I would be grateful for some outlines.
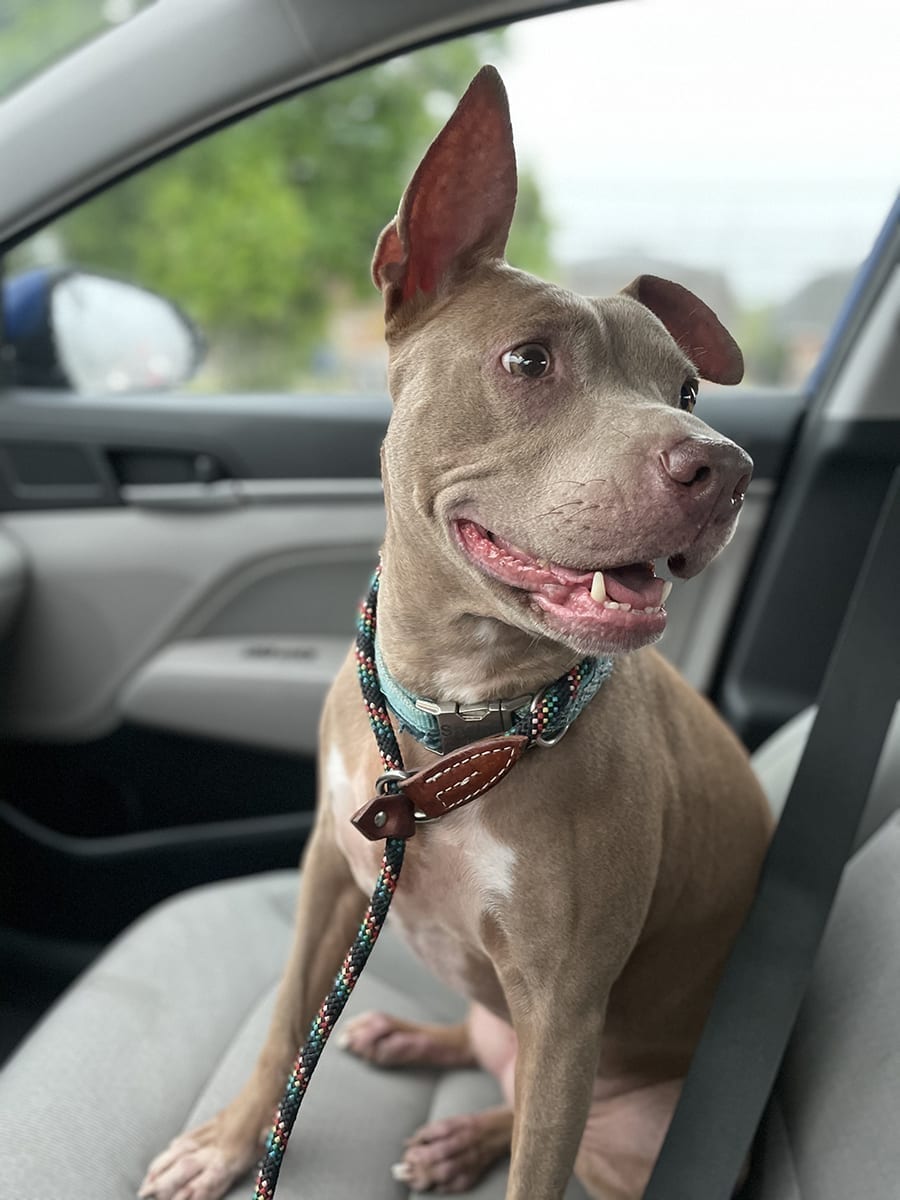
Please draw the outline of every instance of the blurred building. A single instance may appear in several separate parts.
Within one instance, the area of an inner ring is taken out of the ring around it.
[[[675,281],[692,291],[711,307],[726,326],[733,324],[737,311],[737,304],[726,277],[721,271],[705,269],[650,256],[640,250],[583,260],[562,265],[558,272],[561,283],[579,293],[591,296],[607,296],[619,291],[639,274],[651,274]]]
[[[785,346],[786,361],[784,372],[786,382],[799,382],[804,380],[815,365],[856,275],[856,269],[841,269],[822,274],[808,282],[774,310],[772,320],[774,333]]]

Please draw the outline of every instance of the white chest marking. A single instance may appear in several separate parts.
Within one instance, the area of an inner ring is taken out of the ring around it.
[[[325,766],[325,775],[328,794],[331,802],[336,811],[341,803],[348,804],[352,788],[352,781],[346,770],[343,758],[336,743],[333,742],[329,748]]]
[[[484,956],[480,928],[484,913],[500,915],[512,896],[517,858],[516,850],[498,839],[487,827],[477,805],[491,802],[488,797],[440,820],[422,830],[422,855],[415,843],[399,885],[392,913],[392,923],[400,929],[413,950],[445,983],[464,994],[470,994],[472,955]],[[336,744],[332,744],[325,755],[324,777],[329,802],[336,818],[338,841],[359,887],[368,894],[376,875],[380,850],[350,827],[347,817],[360,803],[362,780],[351,775]]]
[[[464,858],[463,870],[480,894],[485,904],[489,907],[492,898],[508,899],[512,895],[516,856],[515,850],[502,842],[489,832],[480,814],[470,809],[467,813],[460,813],[460,820],[467,823],[465,844],[467,852]]]

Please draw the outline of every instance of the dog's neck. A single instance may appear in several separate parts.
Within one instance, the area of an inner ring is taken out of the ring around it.
[[[383,551],[377,618],[381,653],[393,677],[408,691],[433,700],[467,703],[512,697],[536,691],[565,672],[580,657],[571,649],[472,611],[470,600],[457,572],[442,563],[429,561],[427,570],[389,516]]]

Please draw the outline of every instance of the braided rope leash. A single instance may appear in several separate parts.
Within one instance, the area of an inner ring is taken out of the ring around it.
[[[327,1041],[354,988],[382,929],[402,868],[406,844],[404,838],[387,838],[381,867],[367,911],[331,989],[313,1021],[307,1039],[296,1058],[271,1130],[259,1169],[253,1200],[272,1200],[289,1138],[313,1073]],[[355,657],[364,703],[386,774],[378,783],[387,792],[397,791],[403,775],[403,760],[380,684],[375,659],[376,611],[381,569],[379,565],[358,614]],[[596,660],[585,659],[541,692],[533,705],[514,721],[513,732],[526,736],[530,743],[542,741],[551,746],[566,730],[549,737],[542,735],[557,728],[561,713],[577,702],[580,685],[596,671]]]
[[[400,838],[389,838],[371,900],[354,941],[335,979],[333,986],[314,1019],[305,1043],[297,1055],[271,1131],[268,1136],[252,1200],[272,1200],[289,1138],[310,1080],[328,1039],[354,988],[383,926],[402,868],[406,842]],[[373,578],[369,593],[361,604],[357,624],[356,651],[357,667],[365,705],[386,771],[403,771],[402,758],[379,685],[374,660],[375,613],[380,575],[380,567]],[[387,790],[395,790],[397,785],[387,780]]]

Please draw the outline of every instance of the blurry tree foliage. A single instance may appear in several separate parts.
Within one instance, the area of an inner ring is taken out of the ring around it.
[[[776,307],[770,305],[752,309],[745,309],[740,313],[733,332],[743,352],[748,376],[752,377],[754,383],[766,386],[777,386],[788,378],[790,367],[790,349],[784,333],[779,330]]]
[[[113,187],[61,219],[53,228],[56,255],[67,261],[106,271],[150,287],[178,302],[206,333],[217,355],[226,357],[229,385],[279,387],[305,370],[335,308],[375,296],[368,269],[379,232],[396,211],[403,190],[419,158],[482,62],[502,59],[505,33],[497,31],[437,45],[328,83],[265,110],[188,147]],[[512,263],[538,272],[547,268],[550,227],[535,179],[526,169],[521,172],[519,212],[509,248]]]

